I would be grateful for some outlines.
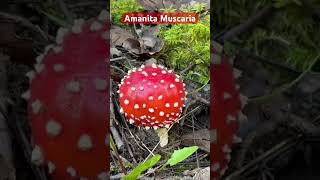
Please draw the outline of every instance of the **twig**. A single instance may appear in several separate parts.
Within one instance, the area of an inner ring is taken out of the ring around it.
[[[252,171],[257,168],[257,164],[263,161],[268,161],[282,154],[287,151],[291,150],[294,146],[295,148],[297,144],[301,142],[302,134],[301,136],[300,134],[295,137],[290,138],[280,143],[273,148],[269,150],[255,159],[253,160],[249,163],[241,168],[240,170],[236,171],[224,179],[229,180],[234,180],[242,174],[249,171],[249,170]]]
[[[184,70],[180,71],[180,74],[183,74],[193,68],[196,64],[197,63],[191,62]],[[196,52],[191,48],[188,47],[187,49],[195,56],[204,62],[206,61]]]
[[[9,172],[3,171],[1,172],[5,172],[1,175],[0,173],[0,178],[16,179],[15,178],[11,176],[15,174],[15,169],[12,167],[14,166],[12,148],[12,137],[11,139],[12,132],[9,131],[8,123],[5,118],[1,113],[0,115],[0,143],[1,141],[0,150],[0,156],[2,160],[2,162],[7,162],[5,163],[6,168],[10,169],[10,171]],[[7,69],[9,60],[9,56],[4,55],[0,53],[0,107],[3,111],[3,113],[9,113],[7,112],[8,104],[8,86]],[[8,168],[11,167],[13,168]]]
[[[258,12],[258,13],[252,16],[245,22],[244,23],[234,27],[230,30],[225,33],[220,37],[216,37],[215,40],[223,44],[226,41],[230,40],[235,37],[247,31],[257,24],[261,22],[261,20],[267,17],[270,17],[270,15],[273,11],[274,10],[272,6],[268,6],[270,7],[266,7]]]
[[[65,0],[58,0],[58,2],[59,6],[67,19],[68,23],[70,23],[70,25],[73,21],[73,16],[71,12],[72,11],[69,11],[65,2],[63,1]]]
[[[112,137],[110,135],[110,146],[113,151],[113,152],[117,158],[121,169],[124,174],[127,174],[127,172],[123,164],[122,159],[121,159],[118,151],[116,147],[115,148],[115,144]]]
[[[4,12],[0,12],[0,16],[5,18],[8,19],[14,20],[16,23],[20,23],[21,25],[26,27],[35,32],[41,34],[43,38],[47,41],[49,40],[53,40],[53,38],[48,34],[41,30],[40,27],[38,27],[33,24],[28,20],[24,18],[17,15],[9,14]]]
[[[282,93],[290,88],[300,81],[306,74],[310,72],[313,67],[317,62],[320,57],[320,54],[314,58],[312,62],[307,69],[294,80],[289,83],[284,85],[275,91],[274,93],[260,97],[252,98],[249,99],[249,102],[260,102],[276,96]]]
[[[117,129],[113,126],[115,118],[114,110],[114,106],[112,100],[112,86],[110,86],[110,130],[115,141],[116,146],[117,144],[118,149],[123,149],[121,148],[125,145],[124,144],[121,138]],[[112,84],[112,80],[110,80],[110,84]]]
[[[116,58],[112,58],[111,57],[110,62],[118,61],[119,60],[124,60],[128,58],[124,57],[118,57]]]
[[[127,149],[129,153],[129,154],[131,157],[134,163],[137,164],[137,162],[135,158],[132,150],[126,137],[125,133],[123,131],[122,135],[123,133],[123,138],[125,143],[127,147]]]
[[[316,6],[311,3],[310,0],[301,0],[301,1],[306,8],[310,9],[313,14],[318,18],[319,21],[320,19],[320,12],[316,7]]]

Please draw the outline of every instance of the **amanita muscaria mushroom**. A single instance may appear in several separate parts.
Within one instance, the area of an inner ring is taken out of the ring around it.
[[[108,150],[106,144],[106,134],[108,124],[107,120],[108,116],[108,101],[109,86],[107,65],[105,61],[109,56],[109,40],[108,33],[109,29],[108,14],[106,11],[102,11],[98,17],[87,21],[81,19],[75,20],[74,24],[71,29],[59,28],[56,38],[56,44],[50,45],[45,48],[45,52],[37,57],[34,71],[26,73],[30,80],[30,90],[23,94],[22,97],[28,100],[28,116],[31,122],[32,138],[34,145],[31,160],[38,165],[46,166],[53,180],[86,179],[94,180],[96,179],[103,180],[107,179],[107,171],[108,167],[107,160]]]
[[[236,135],[239,127],[239,123],[246,121],[246,117],[241,110],[246,103],[246,97],[239,94],[239,87],[235,81],[240,75],[240,71],[236,69],[233,69],[231,60],[227,56],[223,54],[222,46],[214,42],[213,43],[213,50],[211,60],[212,65],[211,74],[211,89],[212,93],[211,100],[211,134],[213,141],[211,144],[211,177],[214,180],[219,180],[226,170],[231,157],[231,149],[233,144],[241,142],[241,138]]]
[[[125,116],[129,123],[147,129],[152,128],[156,130],[163,127],[168,128],[180,117],[186,96],[185,85],[178,75],[174,74],[173,70],[169,70],[161,65],[152,64],[151,66],[145,66],[143,65],[139,68],[135,68],[129,71],[127,75],[122,80],[118,90],[121,110],[120,111],[125,114]]]

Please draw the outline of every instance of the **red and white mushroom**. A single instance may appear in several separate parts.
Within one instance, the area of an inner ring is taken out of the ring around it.
[[[211,88],[212,92],[211,101],[211,110],[210,110],[212,119],[211,122],[211,136],[212,140],[211,147],[211,178],[214,180],[219,180],[225,172],[228,167],[228,164],[231,159],[231,149],[233,144],[241,142],[241,138],[236,135],[239,127],[239,123],[246,121],[246,117],[241,111],[246,103],[246,97],[239,94],[239,87],[235,81],[240,75],[240,71],[233,68],[229,58],[226,55],[222,54],[222,46],[214,42],[213,47],[214,47],[211,60],[212,64],[211,79]]]
[[[123,78],[119,87],[119,91],[120,111],[125,114],[125,116],[129,123],[147,129],[152,128],[156,130],[163,127],[168,128],[180,117],[186,96],[185,85],[182,81],[179,76],[175,74],[172,70],[169,70],[161,65],[152,64],[151,66],[145,66],[143,65],[139,68],[135,68],[129,71],[127,75]]]
[[[80,19],[75,21],[71,29],[59,28],[56,38],[56,44],[50,45],[45,48],[45,52],[37,57],[34,71],[26,73],[30,80],[30,90],[23,94],[22,97],[28,100],[29,107],[29,111],[28,115],[30,120],[32,132],[32,138],[34,145],[31,160],[38,165],[46,166],[53,180],[80,179],[93,179],[106,180],[108,176],[107,172],[109,164],[107,164],[108,149],[106,144],[107,128],[109,81],[107,78],[108,71],[105,60],[109,57],[109,32],[108,12],[102,11],[98,17],[87,21]]]

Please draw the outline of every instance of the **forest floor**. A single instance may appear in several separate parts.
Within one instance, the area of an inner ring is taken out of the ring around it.
[[[241,87],[240,91],[249,98],[249,104],[245,107],[244,112],[248,117],[248,123],[241,126],[240,133],[244,143],[236,147],[232,155],[231,165],[225,177],[233,177],[237,180],[243,179],[264,180],[298,180],[303,179],[308,180],[319,179],[318,152],[319,148],[320,100],[320,73],[313,68],[301,70],[270,58],[258,55],[251,49],[234,54],[235,61],[234,66],[243,72],[239,83]],[[66,20],[82,16],[86,18],[96,16],[105,6],[107,2],[95,1],[69,1],[65,4],[47,3],[35,0],[0,1],[0,52],[11,57],[7,65],[8,96],[11,101],[7,113],[8,124],[12,141],[14,161],[13,168],[0,159],[0,174],[10,174],[14,168],[16,172],[16,179],[34,179],[45,180],[44,170],[32,165],[29,160],[31,150],[30,131],[26,109],[28,104],[19,97],[29,86],[25,73],[31,69],[37,54],[54,39],[57,28],[63,24],[61,20]],[[112,104],[114,109],[113,136],[116,142],[117,152],[111,153],[111,177],[118,180],[124,173],[119,164],[122,163],[126,171],[130,171],[153,154],[161,154],[166,160],[176,150],[189,146],[198,145],[200,150],[178,165],[164,170],[156,176],[162,178],[191,178],[201,170],[209,166],[209,134],[207,130],[210,122],[208,101],[211,90],[206,87],[200,93],[188,97],[187,106],[188,110],[181,116],[180,123],[175,124],[169,132],[169,144],[163,148],[158,147],[159,138],[155,132],[143,130],[128,124],[124,117],[119,112],[119,106],[117,98],[117,85],[128,70],[128,65],[134,67],[142,64],[152,56],[148,55],[135,55],[123,51],[121,55],[112,57],[111,66],[112,88]],[[43,8],[59,17],[55,20],[40,13]],[[143,174],[145,178],[154,175],[159,165]],[[227,28],[223,26],[217,28],[220,33],[227,32],[235,26],[231,25]],[[188,82],[187,91],[192,91],[198,88],[195,84]],[[157,59],[159,64],[165,64],[163,60]],[[178,73],[186,69],[177,69]],[[60,10],[68,7],[69,11]],[[160,164],[166,163],[163,159]],[[215,40],[219,40],[218,36]]]

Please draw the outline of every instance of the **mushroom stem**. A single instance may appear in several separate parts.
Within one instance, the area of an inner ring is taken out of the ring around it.
[[[158,132],[157,133],[157,134],[160,139],[160,145],[161,147],[165,147],[168,143],[168,131],[170,131],[166,128],[160,128],[154,131]]]

